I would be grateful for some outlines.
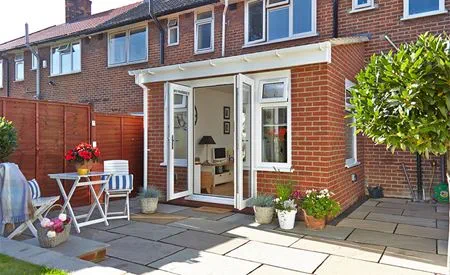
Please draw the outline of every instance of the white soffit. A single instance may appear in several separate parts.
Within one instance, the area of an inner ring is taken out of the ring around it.
[[[331,62],[331,52],[332,42],[325,42],[306,45],[280,49],[229,57],[200,61],[174,65],[137,70],[128,72],[131,76],[135,76],[137,84],[144,84],[154,82],[159,82],[199,78],[233,74],[251,72],[255,72],[264,70],[285,68],[310,64]]]

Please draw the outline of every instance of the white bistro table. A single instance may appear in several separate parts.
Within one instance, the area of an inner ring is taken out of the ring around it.
[[[102,195],[112,175],[111,173],[99,172],[92,172],[86,175],[79,175],[76,173],[71,173],[49,174],[49,177],[56,180],[62,196],[64,200],[63,211],[67,208],[69,213],[73,220],[73,223],[78,233],[80,233],[80,228],[86,226],[93,224],[104,222],[107,227],[109,225],[105,214],[101,206],[99,199]],[[70,201],[76,189],[84,186],[89,186],[91,193],[91,195],[94,200],[88,213],[76,216],[73,211]],[[62,180],[73,181],[73,183],[68,194],[65,191]],[[101,215],[99,219],[90,220],[91,215],[96,207],[97,207]],[[94,185],[101,185],[100,190],[97,194],[94,188]],[[101,179],[92,181],[90,177],[98,177]],[[76,219],[81,219],[85,218],[84,222],[80,222]],[[108,176],[103,180],[102,176]]]

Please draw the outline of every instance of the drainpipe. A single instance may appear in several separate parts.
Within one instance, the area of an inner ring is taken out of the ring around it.
[[[226,34],[226,15],[228,8],[229,5],[228,0],[225,0],[224,3],[225,4],[222,17],[222,57],[226,56],[225,55],[225,50],[226,42],[225,44]]]
[[[37,62],[36,75],[36,93],[35,98],[39,100],[40,98],[40,58],[36,50],[35,50],[30,46],[29,41],[28,23],[26,23],[25,26],[25,46],[31,51],[32,55],[36,57]]]
[[[338,38],[339,36],[339,25],[338,21],[339,15],[339,0],[333,0],[333,38]]]
[[[149,14],[156,24],[160,32],[160,62],[162,66],[165,62],[164,63],[165,55],[165,31],[160,22],[156,16],[154,16],[153,9],[153,0],[149,0]]]

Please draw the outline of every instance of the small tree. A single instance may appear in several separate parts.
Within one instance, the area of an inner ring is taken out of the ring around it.
[[[11,121],[6,120],[4,117],[0,117],[0,162],[5,162],[7,161],[9,156],[14,152],[17,146],[17,133]]]
[[[416,153],[424,154],[427,158],[430,154],[440,155],[447,152],[447,179],[450,171],[450,68],[449,37],[445,34],[436,36],[427,33],[420,36],[415,43],[401,45],[397,52],[391,52],[372,56],[368,65],[357,76],[357,83],[351,91],[353,107],[352,114],[355,119],[356,132],[362,132],[377,144],[383,144],[393,152],[398,148]]]

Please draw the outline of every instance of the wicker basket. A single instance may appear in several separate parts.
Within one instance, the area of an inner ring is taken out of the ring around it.
[[[51,238],[48,237],[47,234],[50,230],[41,226],[40,225],[36,226],[38,235],[38,240],[41,247],[46,248],[53,248],[67,241],[70,235],[72,220],[72,218],[66,226],[65,224],[63,232],[58,233],[57,232],[55,237]],[[63,207],[59,204],[55,204],[47,210],[44,216],[44,218],[46,218],[49,212],[56,207],[62,208]]]

